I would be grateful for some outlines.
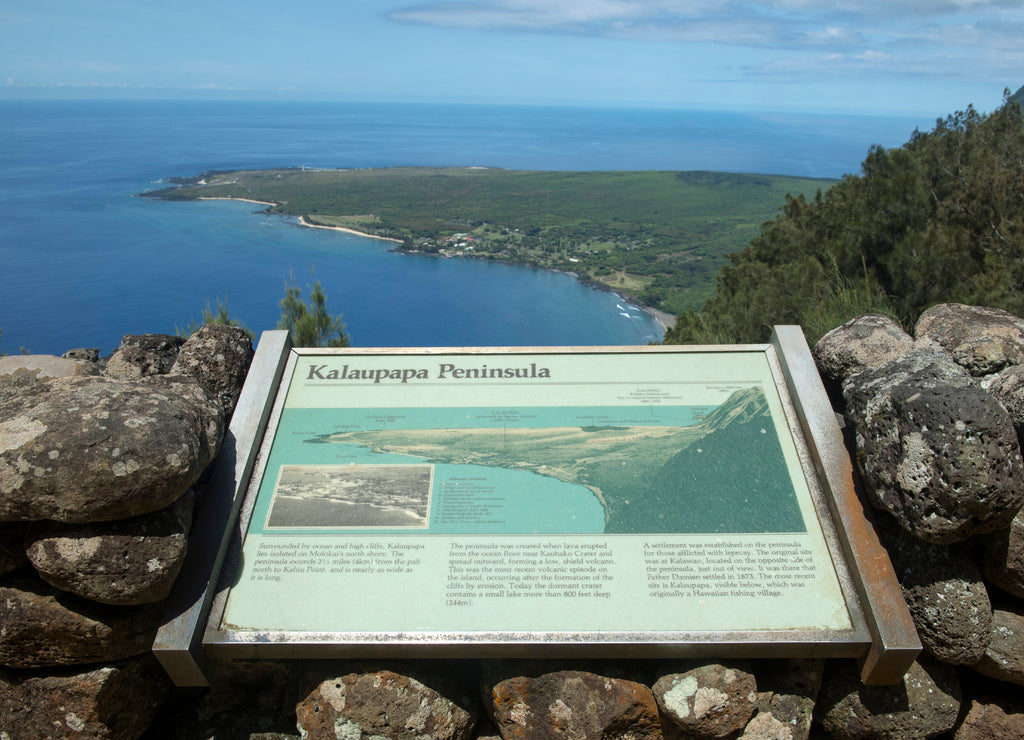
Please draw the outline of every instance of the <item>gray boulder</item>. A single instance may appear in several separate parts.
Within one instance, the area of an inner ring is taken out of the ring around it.
[[[976,560],[982,573],[991,584],[1019,598],[1024,598],[1024,509],[1015,516],[1008,528],[976,537],[972,542],[976,555]]]
[[[413,678],[384,670],[371,673],[354,673],[324,681],[296,706],[297,723],[301,736],[310,740],[331,740],[380,736],[396,740],[419,740],[424,737],[439,740],[469,740],[476,718],[471,712]]]
[[[0,377],[0,521],[53,520],[79,523],[127,518],[163,509],[183,494],[218,453],[223,433],[222,409],[195,384],[183,382],[161,386],[112,381],[101,377],[72,378],[44,381],[17,374]]]
[[[99,361],[99,348],[74,348],[68,350],[61,354],[61,358],[66,358],[78,360],[83,360],[88,362],[95,363]]]
[[[815,712],[817,724],[832,738],[839,740],[867,740],[873,738],[889,738],[893,740],[916,740],[938,736],[953,729],[957,721],[962,695],[955,669],[924,655],[913,664],[901,683],[894,686],[867,686],[862,684],[853,660],[835,660],[828,663]]]
[[[0,375],[9,375],[18,370],[26,370],[39,378],[77,377],[87,375],[97,375],[98,371],[95,364],[84,360],[68,358],[60,358],[50,355],[16,355],[12,356],[0,356]]]
[[[226,419],[230,417],[235,407],[254,354],[252,343],[245,331],[236,327],[208,323],[197,331],[183,344],[169,375],[191,378],[222,404]]]
[[[1024,442],[1024,365],[1013,365],[994,375],[984,378],[980,386],[1004,406],[1009,414],[1018,436],[1018,440]]]
[[[705,738],[725,738],[735,735],[745,727],[756,709],[758,698],[756,679],[746,664],[731,665],[709,664],[681,673],[668,674],[659,678],[653,686],[653,692],[664,721],[663,725],[666,738],[700,737]]]
[[[998,680],[1024,686],[1024,615],[1009,610],[995,610],[993,618],[993,626],[988,648],[983,658],[973,667],[977,672]]]
[[[944,546],[928,543],[907,534],[890,519],[880,517],[876,527],[885,544],[922,644],[928,652],[941,661],[956,665],[970,665],[981,659],[988,645],[992,621],[992,609],[984,582],[965,545]]]
[[[184,495],[164,510],[120,521],[77,525],[51,523],[32,527],[26,541],[28,558],[43,580],[57,588],[101,603],[115,605],[135,605],[162,600],[168,596],[186,555],[194,495]]]
[[[917,322],[914,332],[918,342],[937,344],[957,362],[975,376],[982,376],[997,372],[1010,365],[1024,363],[1024,320],[1000,309],[946,303],[934,306],[922,313]]]
[[[503,737],[564,738],[631,738],[638,740],[661,738],[661,728],[657,706],[650,689],[645,685],[622,679],[607,677],[583,671],[559,671],[534,677],[514,677],[496,684],[491,691],[492,719]]]
[[[807,740],[811,733],[814,707],[820,688],[825,664],[824,660],[817,659],[761,660],[757,668],[758,699],[756,716],[747,724],[741,740],[756,740],[772,738],[784,738],[788,740]]]
[[[181,337],[163,334],[146,334],[142,335],[126,335],[117,349],[106,362],[105,375],[111,378],[130,381],[137,381],[147,376],[167,374],[171,369],[185,340]]]
[[[813,348],[813,355],[819,370],[826,381],[839,385],[848,378],[870,369],[874,369],[909,352],[914,346],[914,340],[891,318],[878,314],[868,314],[853,319],[824,335]]]
[[[162,612],[161,605],[116,608],[96,604],[61,593],[42,583],[28,580],[7,581],[0,589],[0,665],[18,668],[77,665],[118,660],[147,652],[151,647]]]
[[[879,368],[853,377],[844,386],[848,414],[855,424],[858,460],[872,505],[893,515],[905,530],[928,542],[947,544],[1006,527],[1024,502],[1024,468],[1017,439],[1006,410],[967,376],[965,372],[940,353],[915,351]]]
[[[107,738],[113,740],[133,740],[141,736],[156,715],[169,692],[169,683],[154,659],[147,655],[85,670],[61,670],[39,674],[0,669],[0,733],[10,740],[60,740],[66,738]]]

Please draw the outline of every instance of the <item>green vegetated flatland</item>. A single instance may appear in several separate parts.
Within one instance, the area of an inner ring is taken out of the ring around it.
[[[697,171],[552,172],[473,168],[391,168],[385,169],[327,170],[290,169],[207,173],[195,178],[179,180],[180,186],[144,194],[168,199],[243,198],[274,203],[269,212],[303,216],[313,224],[345,228],[402,240],[404,249],[447,256],[471,256],[575,272],[584,278],[629,295],[648,306],[672,313],[701,307],[714,291],[715,279],[728,254],[742,249],[758,234],[761,224],[776,216],[789,194],[811,196],[833,184],[834,180]]]

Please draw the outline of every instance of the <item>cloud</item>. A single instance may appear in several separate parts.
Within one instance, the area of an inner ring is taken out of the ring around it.
[[[855,53],[840,52],[782,56],[760,64],[744,66],[743,71],[748,78],[770,78],[776,81],[785,80],[798,83],[808,78],[861,79],[876,79],[897,77],[977,81],[989,80],[996,84],[1007,84],[1019,79],[1020,71],[1024,66],[1024,51],[991,49],[978,54],[948,49],[940,52],[910,53],[869,48]]]
[[[393,20],[455,29],[530,32],[673,42],[711,42],[738,45],[789,48],[862,48],[873,36],[934,35],[931,26],[954,23],[962,16],[969,16],[965,23],[1002,18],[1004,11],[1024,9],[1024,0],[724,0],[720,2],[704,0],[445,0],[406,5],[390,13]]]

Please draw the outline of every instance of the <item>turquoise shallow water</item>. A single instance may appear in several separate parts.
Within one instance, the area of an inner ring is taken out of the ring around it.
[[[483,262],[397,255],[383,242],[298,227],[292,220],[254,215],[255,205],[229,202],[169,203],[137,199],[133,194],[159,186],[161,179],[216,169],[292,166],[365,167],[416,165],[473,165],[541,169],[707,169],[835,177],[856,168],[871,144],[898,145],[922,121],[862,117],[518,107],[343,104],[83,101],[0,101],[0,266],[0,352],[60,352],[77,346],[94,346],[109,354],[126,333],[169,332],[199,317],[204,304],[226,296],[231,313],[256,331],[275,327],[287,274],[306,284],[311,265],[327,290],[331,311],[343,313],[354,344],[362,346],[640,345],[661,337],[654,320],[614,295],[587,288],[565,275]]]

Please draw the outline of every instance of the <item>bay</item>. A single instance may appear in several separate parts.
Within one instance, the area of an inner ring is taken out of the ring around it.
[[[108,354],[126,333],[173,332],[199,317],[203,305],[226,298],[231,314],[256,331],[275,327],[288,274],[300,285],[311,283],[311,269],[326,288],[330,310],[343,313],[353,344],[361,346],[509,346],[643,344],[661,337],[656,321],[618,296],[583,286],[568,275],[466,259],[443,260],[394,253],[387,242],[298,227],[294,220],[255,213],[259,206],[234,202],[170,203],[133,197],[173,176],[186,176],[213,169],[292,167],[484,166],[546,170],[699,169],[833,177],[855,170],[871,143],[896,146],[927,121],[863,116],[819,116],[698,111],[379,104],[132,101],[4,101],[0,103],[0,330],[0,352],[60,353],[72,347],[93,346]]]

